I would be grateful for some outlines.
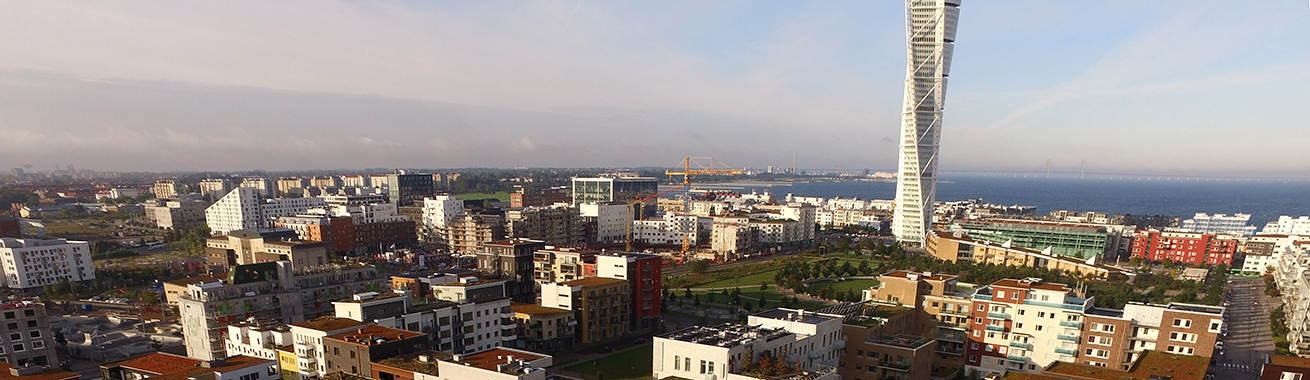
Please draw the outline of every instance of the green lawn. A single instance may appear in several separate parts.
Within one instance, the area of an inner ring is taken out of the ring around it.
[[[743,302],[750,302],[753,310],[758,310],[757,305],[758,299],[763,297],[767,302],[766,307],[770,308],[783,307],[782,301],[791,298],[776,291],[771,285],[767,290],[760,290],[757,288],[743,288],[741,294],[743,298]],[[795,306],[803,309],[812,310],[819,309],[830,306],[821,302],[803,300]],[[715,293],[715,300],[719,303],[725,303],[731,300],[731,295],[727,294]],[[678,300],[683,302],[684,305],[692,305],[693,301],[685,297],[683,292],[676,292]],[[709,291],[692,291],[693,296],[699,294],[703,301],[707,301]]]
[[[752,285],[757,286],[762,282],[773,284],[777,269],[769,271],[751,274],[736,278],[723,280],[692,286],[698,288],[706,287],[710,288],[719,287],[728,287]]]
[[[603,375],[605,380],[649,380],[652,375],[652,364],[653,346],[649,344],[640,347],[586,362],[566,367],[565,370],[585,373],[593,375]]]
[[[480,199],[495,198],[501,201],[507,202],[510,201],[510,192],[497,192],[495,193],[473,193],[457,194],[456,198],[461,200],[476,199]]]

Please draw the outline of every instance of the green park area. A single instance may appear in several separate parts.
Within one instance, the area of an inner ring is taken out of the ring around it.
[[[565,367],[564,370],[577,372],[589,375],[588,379],[620,380],[646,380],[651,378],[652,372],[652,365],[653,345],[647,344],[638,347],[593,360]]]

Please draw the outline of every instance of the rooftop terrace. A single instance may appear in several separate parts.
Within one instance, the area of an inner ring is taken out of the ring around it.
[[[713,326],[695,326],[657,336],[659,338],[727,348],[735,347],[749,341],[757,339],[772,340],[793,334],[781,329],[768,329],[756,326],[728,323]]]

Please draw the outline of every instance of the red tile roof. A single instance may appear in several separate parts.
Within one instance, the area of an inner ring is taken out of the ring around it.
[[[1033,283],[1010,279],[1003,279],[992,283],[991,285],[995,286],[1025,289],[1035,289],[1061,291],[1067,291],[1072,290],[1063,284],[1043,283]]]
[[[1275,355],[1270,355],[1269,358],[1271,364],[1290,367],[1305,368],[1310,368],[1310,358],[1293,357],[1289,356]]]
[[[106,364],[106,366],[119,366],[139,371],[148,372],[160,375],[174,373],[197,367],[202,361],[200,360],[187,357],[164,353],[155,353],[148,355],[122,361],[116,363]]]
[[[1209,358],[1198,356],[1180,355],[1148,350],[1143,352],[1142,356],[1135,362],[1129,371],[1125,371],[1103,367],[1057,361],[1042,374],[1068,377],[1077,379],[1100,380],[1147,380],[1154,376],[1176,380],[1201,380],[1205,375],[1209,365]]]

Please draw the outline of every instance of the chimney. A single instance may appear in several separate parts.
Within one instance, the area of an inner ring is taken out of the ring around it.
[[[514,356],[510,355],[505,356],[507,360],[507,364],[511,364],[514,363]]]

